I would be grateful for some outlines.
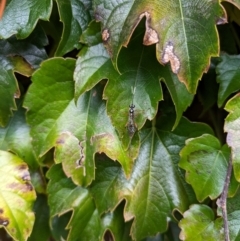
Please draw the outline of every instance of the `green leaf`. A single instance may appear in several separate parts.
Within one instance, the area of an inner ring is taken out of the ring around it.
[[[15,98],[20,98],[20,91],[18,87],[17,81],[13,73],[13,72],[17,72],[22,74],[26,76],[30,76],[35,68],[39,66],[40,62],[47,58],[47,55],[44,47],[47,43],[46,37],[41,28],[37,28],[27,39],[23,40],[17,40],[15,36],[12,37],[6,40],[0,40],[0,47],[1,51],[0,56],[0,94],[4,101],[1,101],[0,106],[0,126],[4,126],[8,123],[9,119],[12,115],[12,110],[16,110]]]
[[[60,0],[55,1],[57,2],[61,22],[63,22],[63,31],[62,35],[61,40],[55,53],[55,56],[62,56],[75,48],[79,49],[80,48],[80,44],[79,42],[80,36],[83,30],[86,29],[88,23],[90,19],[90,16],[87,9],[88,3],[88,1],[84,0],[81,1],[77,0],[72,1],[68,0],[64,1]]]
[[[210,2],[205,0],[200,2],[195,1],[190,3],[184,0],[180,1],[172,1],[167,3],[163,0],[159,1],[152,1],[151,4],[147,1],[123,1],[119,3],[115,1],[110,4],[107,0],[95,0],[95,18],[102,23],[102,35],[103,41],[111,54],[115,66],[116,64],[119,52],[122,46],[127,46],[131,35],[141,19],[145,17],[146,27],[146,31],[143,40],[143,44],[147,45],[156,44],[156,53],[158,61],[162,64],[170,62],[173,73],[177,74],[180,81],[184,82],[190,92],[195,94],[198,82],[204,72],[208,69],[210,57],[218,55],[218,37],[215,24],[226,23],[226,17],[221,5],[217,2]],[[157,9],[161,9],[160,13]]]
[[[198,241],[214,241],[219,240],[217,241],[222,241],[224,240],[224,236],[222,227],[223,223],[221,218],[215,219],[213,210],[209,207],[205,205],[198,205],[196,204],[191,206],[189,210],[184,213],[184,218],[180,221],[179,225],[182,230],[180,234],[180,239],[184,241],[193,241],[191,240]]]
[[[75,100],[77,101],[80,96],[85,92],[91,89],[99,82],[104,78],[108,78],[112,76],[118,75],[114,69],[108,54],[106,50],[101,43],[94,46],[88,47],[84,47],[80,52],[79,57],[76,63],[76,68],[74,72],[74,80],[76,81],[75,88]]]
[[[227,144],[231,147],[231,151],[233,166],[234,174],[237,181],[240,182],[240,155],[239,140],[238,135],[239,137],[240,107],[240,101],[239,94],[238,94],[228,101],[225,107],[225,110],[229,112],[229,114],[225,120],[224,131],[227,132]]]
[[[121,205],[114,213],[109,213],[104,215],[100,217],[98,210],[97,210],[93,199],[91,195],[88,190],[78,186],[75,186],[71,181],[65,177],[60,165],[54,165],[47,174],[48,178],[50,178],[50,181],[48,185],[49,201],[50,208],[51,212],[51,216],[61,215],[72,210],[73,211],[72,216],[67,226],[67,229],[70,229],[68,237],[68,241],[78,240],[81,235],[81,240],[97,240],[101,241],[106,229],[111,229],[115,236],[117,241],[128,239],[120,239],[126,235],[122,233],[122,229],[116,230],[115,225],[118,224],[118,227],[124,227],[124,223],[122,213],[123,210]]]
[[[189,205],[195,201],[195,196],[192,189],[184,180],[184,174],[177,166],[179,159],[179,152],[184,145],[184,141],[190,136],[197,136],[207,132],[212,133],[210,129],[203,125],[191,123],[183,119],[173,133],[171,130],[174,118],[169,116],[163,117],[157,126],[151,126],[147,128],[143,128],[140,133],[141,139],[141,146],[138,157],[135,162],[130,180],[126,179],[119,165],[110,161],[102,160],[96,163],[97,167],[96,179],[91,186],[91,192],[94,197],[97,207],[100,213],[114,209],[119,202],[123,199],[127,200],[124,217],[126,221],[135,218],[132,226],[131,233],[133,239],[139,240],[150,235],[154,235],[159,232],[164,232],[167,228],[167,221],[174,217],[171,214],[173,209],[177,209],[179,212],[183,212],[187,209]]]
[[[230,157],[230,150],[225,144],[222,148],[219,141],[216,137],[208,134],[204,134],[204,135],[196,138],[187,140],[186,145],[182,150],[180,154],[181,156],[181,160],[178,165],[186,171],[186,181],[191,184],[194,190],[199,201],[201,202],[208,197],[212,199],[216,199],[221,193],[223,189],[224,184],[227,171],[228,161]]]
[[[4,151],[0,151],[1,173],[0,180],[1,186],[0,190],[1,194],[0,199],[0,225],[4,227],[10,236],[17,240],[21,241],[25,241],[30,235],[33,227],[34,221],[34,214],[32,210],[33,204],[36,198],[35,192],[30,182],[30,177],[27,165],[18,157],[10,153]]]
[[[12,110],[16,110],[16,104],[14,98],[19,96],[19,91],[17,81],[11,69],[11,68],[8,67],[1,64],[0,65],[0,94],[1,98],[5,101],[0,101],[0,126],[6,126],[9,120],[9,119],[12,115]]]
[[[95,170],[94,165],[94,152],[105,152],[111,159],[120,161],[127,176],[129,176],[131,172],[134,157],[136,156],[136,150],[130,154],[125,152],[115,130],[112,126],[106,112],[105,102],[101,100],[103,86],[100,85],[88,92],[83,94],[78,101],[77,107],[74,102],[73,87],[74,82],[72,78],[75,61],[70,59],[55,58],[44,62],[39,70],[35,72],[32,79],[33,83],[26,96],[24,105],[28,108],[27,117],[28,122],[31,128],[31,135],[33,138],[33,146],[38,156],[42,156],[57,144],[63,153],[57,158],[57,162],[63,161],[64,169],[67,175],[72,177],[75,183],[85,185],[89,185],[94,177]],[[74,136],[81,142],[80,146],[76,141],[72,149],[76,151],[76,155],[69,155],[68,147],[69,145],[65,138],[68,139],[68,135],[60,136],[67,131]],[[77,164],[79,159],[83,162],[82,166]],[[67,146],[62,148],[62,144]]]
[[[229,96],[231,94],[239,90],[240,88],[239,80],[240,76],[240,69],[239,71],[240,66],[239,61],[240,63],[240,56],[238,55],[232,55],[222,54],[221,57],[221,62],[217,65],[216,69],[217,75],[218,73],[217,82],[220,84],[218,96],[218,106],[221,107]]]
[[[21,107],[22,101],[18,101],[18,111],[14,112],[14,115],[8,125],[4,128],[0,128],[0,149],[3,150],[14,152],[16,154],[28,164],[31,169],[35,169],[39,166],[32,148],[31,142],[30,131],[29,127],[26,122],[25,115],[25,110]]]
[[[8,0],[5,8],[3,17],[0,21],[0,38],[4,38],[6,39],[15,34],[16,34],[17,38],[26,38],[32,32],[36,25],[38,20],[40,19],[44,20],[48,20],[50,16],[52,8],[52,0],[36,0],[32,1],[24,0],[20,1],[16,0]]]

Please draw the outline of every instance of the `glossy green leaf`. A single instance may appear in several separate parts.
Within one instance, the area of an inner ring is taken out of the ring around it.
[[[141,146],[138,157],[135,161],[132,174],[129,180],[126,179],[119,165],[110,161],[100,160],[97,164],[96,180],[91,184],[91,191],[97,206],[100,213],[111,210],[124,198],[127,200],[124,217],[126,221],[134,218],[131,233],[133,239],[140,240],[145,237],[155,235],[159,232],[164,232],[167,228],[167,221],[174,217],[171,214],[173,209],[177,209],[179,212],[183,212],[187,209],[189,205],[195,201],[195,197],[193,192],[189,185],[185,182],[183,172],[177,166],[179,159],[179,152],[184,145],[184,141],[190,136],[197,136],[203,133],[212,131],[207,127],[203,125],[193,124],[186,120],[182,120],[174,132],[171,131],[173,120],[169,115],[164,117],[157,126],[152,126],[141,130]]]
[[[106,114],[106,110],[105,103],[102,99],[102,85],[98,86],[80,97],[76,106],[74,102],[73,87],[74,82],[72,78],[75,61],[71,59],[66,59],[56,58],[44,62],[41,68],[33,74],[33,84],[29,89],[28,93],[25,99],[25,105],[28,110],[27,115],[27,119],[31,129],[31,135],[33,138],[33,146],[38,156],[41,156],[57,144],[62,152],[62,154],[58,153],[57,162],[62,162],[67,175],[72,177],[75,183],[86,185],[90,184],[94,176],[95,171],[94,164],[94,152],[104,152],[111,158],[120,162],[127,176],[129,176],[131,172],[134,157],[136,156],[136,150],[130,154],[125,152],[117,134],[110,122],[109,118]],[[73,148],[76,152],[77,157],[72,155],[69,159],[68,141],[64,141],[66,136],[60,137],[61,133],[69,132],[79,140],[80,145],[76,144]],[[79,159],[84,165],[77,165]],[[62,149],[61,144],[66,145]],[[56,72],[52,72],[53,68]]]
[[[122,212],[122,206],[117,208],[116,212],[106,214],[101,217],[96,207],[93,199],[91,195],[88,190],[73,184],[70,179],[67,179],[62,171],[61,165],[54,165],[50,170],[47,175],[50,180],[48,187],[49,199],[49,203],[51,212],[51,216],[57,215],[61,215],[72,210],[73,211],[72,216],[67,226],[67,229],[70,229],[68,237],[68,241],[77,240],[80,236],[82,240],[97,240],[101,241],[105,231],[110,228],[116,237],[115,241],[126,240],[120,238],[127,235],[119,231],[123,229],[116,230],[115,225],[118,224],[118,227],[124,227]]]
[[[52,0],[35,0],[31,1],[25,0],[20,1],[18,0],[8,0],[5,8],[3,17],[0,21],[0,38],[4,38],[6,39],[15,34],[17,35],[17,38],[26,38],[32,32],[36,25],[38,20],[40,19],[44,20],[48,20],[50,16],[52,8]]]
[[[233,166],[234,174],[238,183],[240,180],[240,156],[239,139],[238,137],[240,133],[239,127],[240,117],[240,101],[239,94],[238,94],[228,101],[225,107],[225,110],[229,112],[229,114],[225,120],[224,130],[227,132],[227,144],[231,147],[231,151]]]
[[[218,106],[222,106],[226,100],[229,96],[231,94],[239,90],[240,88],[239,77],[240,79],[240,56],[238,55],[232,55],[222,54],[221,57],[221,62],[217,65],[216,69],[217,75],[218,73],[217,80],[219,84],[220,84],[218,96]]]
[[[192,139],[187,140],[186,145],[182,150],[180,154],[181,156],[181,160],[178,165],[186,171],[186,181],[191,184],[194,190],[199,201],[201,202],[208,197],[212,199],[216,199],[221,193],[223,189],[224,184],[227,171],[228,162],[230,157],[230,150],[225,144],[222,148],[219,141],[216,137],[208,134],[203,135],[203,136]]]
[[[14,112],[14,115],[8,125],[4,128],[0,128],[0,149],[3,150],[14,152],[30,166],[30,168],[35,169],[38,167],[38,164],[32,148],[31,141],[29,126],[27,124],[25,118],[25,113],[26,111],[21,107],[22,101],[19,101],[18,107],[18,111]]]
[[[218,38],[215,23],[220,24],[226,22],[226,17],[221,5],[217,2],[204,0],[200,2],[195,0],[191,2],[184,0],[167,2],[163,0],[159,1],[151,1],[151,5],[148,1],[133,1],[110,2],[103,0],[95,0],[95,18],[102,23],[102,37],[105,44],[112,56],[114,64],[116,64],[119,52],[122,46],[126,46],[134,29],[135,29],[141,19],[145,17],[146,25],[146,31],[142,43],[146,45],[157,44],[156,51],[158,61],[163,64],[170,62],[173,73],[177,74],[180,81],[184,82],[190,92],[195,94],[198,82],[202,76],[203,72],[208,69],[210,57],[217,56],[219,51],[218,42]],[[203,39],[202,36],[208,36]],[[161,9],[160,13],[157,9]]]
[[[68,52],[69,52],[75,48],[79,49],[80,47],[79,39],[82,32],[87,26],[88,23],[90,19],[90,15],[89,15],[87,7],[88,7],[88,1],[84,0],[72,0],[74,1],[66,0],[56,0],[57,3],[61,22],[63,23],[63,31],[62,35],[61,40],[55,53],[56,56],[62,56]]]
[[[12,37],[6,40],[0,40],[0,47],[1,51],[0,56],[0,94],[4,101],[0,101],[0,126],[4,126],[8,123],[9,119],[12,115],[12,110],[16,110],[15,98],[20,98],[20,91],[18,87],[17,81],[14,76],[13,72],[17,72],[22,74],[26,76],[30,76],[35,68],[39,66],[40,62],[47,58],[46,50],[42,47],[47,44],[46,36],[40,28],[37,28],[27,39],[23,40],[17,40],[15,36]]]
[[[0,64],[0,74],[1,72],[0,79],[0,94],[1,98],[5,101],[0,101],[0,126],[6,126],[9,120],[9,118],[13,115],[12,110],[16,110],[15,96],[19,96],[19,92],[18,85],[12,70],[8,67],[3,65],[4,64]]]
[[[224,236],[223,229],[222,227],[223,223],[221,218],[215,219],[213,210],[209,207],[205,205],[198,205],[196,204],[191,206],[189,210],[184,213],[184,218],[180,221],[179,225],[182,230],[180,234],[180,239],[184,241],[216,241],[216,240],[220,241],[224,241]]]
[[[10,236],[17,240],[22,241],[26,241],[30,235],[32,230],[35,218],[32,210],[33,206],[36,196],[32,186],[30,182],[30,176],[27,165],[18,157],[10,153],[4,151],[0,151],[0,161],[1,165],[0,186],[1,184],[0,191],[1,194],[0,199],[0,225],[6,229]]]

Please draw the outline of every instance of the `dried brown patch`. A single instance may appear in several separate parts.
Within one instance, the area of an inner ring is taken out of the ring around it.
[[[176,54],[174,52],[174,47],[172,43],[170,42],[168,42],[168,43],[164,49],[162,57],[162,61],[164,64],[169,62],[170,60],[171,66],[173,73],[178,74],[180,69],[180,61]]]
[[[0,225],[2,225],[6,227],[7,225],[8,227],[9,221],[7,218],[1,217],[0,217]]]
[[[110,33],[108,29],[104,29],[102,32],[102,38],[103,42],[107,42],[108,41],[110,37]]]

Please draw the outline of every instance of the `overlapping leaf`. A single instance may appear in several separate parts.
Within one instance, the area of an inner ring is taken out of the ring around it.
[[[101,217],[96,207],[93,199],[91,195],[88,190],[81,187],[78,187],[73,184],[70,179],[67,179],[62,171],[61,165],[56,165],[48,172],[48,176],[50,180],[48,187],[49,199],[49,203],[51,212],[51,216],[60,215],[69,211],[73,211],[71,219],[67,226],[68,229],[70,229],[68,237],[68,241],[78,240],[79,238],[84,241],[85,240],[89,241],[90,240],[102,240],[104,233],[107,229],[113,229],[113,233],[116,241],[125,240],[124,237],[128,235],[118,231],[123,230],[125,225],[123,220],[122,213],[122,206],[113,213],[106,214]],[[117,223],[120,230],[115,230],[114,228]]]
[[[180,154],[181,156],[181,160],[179,164],[180,167],[186,170],[186,181],[192,185],[199,201],[202,201],[208,197],[214,199],[218,197],[221,193],[223,189],[224,184],[227,171],[228,162],[230,155],[230,150],[225,144],[222,148],[217,138],[208,134],[204,135],[193,139],[189,139],[186,143],[186,146],[182,150]]]
[[[182,230],[180,234],[180,239],[184,241],[193,241],[191,240],[198,241],[214,241],[218,240],[219,241],[223,241],[224,239],[224,235],[222,226],[223,222],[221,218],[219,218],[215,220],[215,218],[213,210],[209,207],[205,205],[198,205],[196,204],[191,206],[189,210],[184,213],[184,218],[181,220],[179,225]]]
[[[113,1],[109,2],[104,0],[95,0],[95,18],[103,23],[102,32],[102,37],[109,52],[112,56],[114,64],[116,65],[119,52],[122,46],[126,46],[134,29],[135,29],[141,19],[145,18],[146,31],[143,40],[144,45],[157,44],[156,49],[158,61],[163,64],[170,62],[173,73],[177,74],[180,81],[184,82],[190,92],[195,93],[197,87],[198,81],[201,77],[204,71],[208,69],[210,57],[218,55],[219,48],[218,43],[218,38],[215,23],[220,24],[226,22],[226,16],[221,6],[218,2],[210,1],[199,1],[195,0],[190,2],[186,0],[165,2],[164,0],[158,1],[133,1],[121,0],[123,1]],[[207,36],[203,40],[202,36]]]
[[[24,241],[30,236],[33,226],[35,217],[33,211],[32,212],[33,203],[35,200],[35,192],[30,182],[30,177],[27,165],[18,157],[10,153],[4,151],[0,151],[1,174],[0,177],[0,225],[6,229],[10,236],[14,238],[15,240]]]
[[[20,97],[20,91],[18,87],[17,81],[14,76],[13,72],[17,72],[22,74],[26,76],[30,76],[35,68],[39,66],[40,62],[47,58],[46,50],[42,47],[47,44],[47,40],[45,35],[41,29],[37,28],[27,39],[23,40],[17,40],[15,36],[12,37],[6,40],[0,40],[0,47],[1,51],[0,56],[0,90],[3,101],[0,102],[0,126],[5,126],[8,122],[10,116],[12,116],[12,110],[16,110],[15,99]]]
[[[130,175],[136,150],[130,154],[125,152],[119,139],[106,114],[105,103],[101,98],[103,85],[99,85],[90,91],[83,94],[79,99],[76,107],[74,100],[73,71],[76,62],[72,59],[66,59],[56,58],[44,62],[39,70],[35,72],[32,79],[33,83],[28,92],[24,104],[28,110],[27,115],[27,119],[31,129],[31,135],[33,138],[33,146],[38,156],[41,156],[56,145],[64,152],[58,158],[57,162],[63,161],[63,165],[67,175],[72,177],[76,183],[83,185],[88,185],[94,177],[95,170],[94,165],[94,152],[104,152],[113,159],[119,161],[122,165],[126,175]],[[64,145],[68,146],[68,136],[60,135],[65,132],[69,132],[73,137],[76,136],[81,144],[76,143],[71,149],[60,147]],[[76,164],[79,159],[83,162],[82,168]],[[70,149],[79,154],[69,156]]]
[[[14,113],[14,115],[8,125],[4,128],[0,128],[0,149],[3,150],[10,151],[15,153],[25,161],[32,169],[36,169],[38,166],[32,147],[29,127],[26,122],[25,117],[25,110],[21,107],[22,101],[19,101],[19,104],[18,111]]]
[[[225,107],[225,110],[229,112],[229,114],[225,120],[224,130],[227,132],[227,144],[231,147],[232,153],[231,151],[233,166],[234,174],[238,183],[240,180],[240,150],[239,139],[238,137],[240,133],[239,124],[240,126],[240,98],[239,94],[238,94],[228,101]]]
[[[108,210],[112,210],[124,197],[127,201],[125,212],[125,221],[134,218],[131,234],[134,240],[140,240],[145,237],[154,235],[159,232],[164,232],[167,228],[167,221],[172,218],[171,214],[174,208],[183,213],[195,199],[192,189],[187,185],[184,179],[183,173],[177,166],[179,159],[179,152],[188,136],[197,136],[207,132],[212,133],[210,129],[203,125],[193,124],[186,120],[182,120],[174,132],[171,132],[173,122],[173,118],[169,116],[164,116],[158,125],[141,130],[141,146],[139,155],[135,162],[132,174],[129,180],[126,180],[119,165],[108,161],[98,161],[97,168],[96,180],[91,187],[91,191],[93,195],[100,213]]]
[[[221,61],[218,65],[217,64],[216,71],[218,75],[217,80],[220,84],[218,96],[218,106],[222,106],[230,94],[239,90],[240,88],[239,77],[240,79],[240,56],[236,55],[232,55],[222,54],[221,57]]]
[[[37,23],[38,19],[48,20],[50,16],[52,8],[52,0],[36,0],[32,1],[24,0],[21,1],[17,0],[7,1],[6,7],[4,11],[4,15],[0,21],[0,38],[4,38],[6,39],[15,34],[17,35],[17,38],[25,38],[30,35]]]
[[[57,0],[58,7],[60,18],[64,25],[61,40],[58,46],[58,48],[55,54],[57,56],[62,56],[75,48],[79,48],[80,46],[79,40],[82,32],[87,26],[88,23],[90,19],[90,15],[88,11],[89,4],[88,2],[90,1],[82,0],[83,1],[76,0],[72,1],[68,0],[63,1],[61,0]]]

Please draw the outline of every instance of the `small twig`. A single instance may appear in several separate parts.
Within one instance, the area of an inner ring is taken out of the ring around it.
[[[217,202],[218,208],[219,206],[222,210],[222,214],[224,223],[224,227],[225,241],[230,241],[229,232],[228,222],[227,215],[227,198],[228,190],[230,182],[230,180],[232,172],[232,158],[230,157],[228,166],[227,173],[225,181],[223,190],[221,195]]]

